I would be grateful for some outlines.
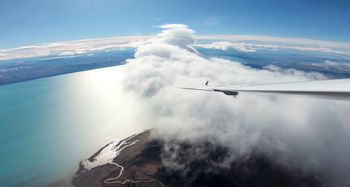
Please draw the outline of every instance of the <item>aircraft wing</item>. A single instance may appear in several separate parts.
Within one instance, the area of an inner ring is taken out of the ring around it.
[[[208,91],[217,92],[221,92],[227,95],[237,96],[237,95],[242,93],[265,94],[274,94],[295,95],[299,95],[331,99],[350,99],[350,79],[337,79],[333,80],[320,80],[314,81],[294,82],[276,83],[262,84],[240,85],[226,86],[222,86],[212,87],[208,86],[208,82],[205,83],[207,87],[203,88],[183,88],[181,89],[193,90]]]

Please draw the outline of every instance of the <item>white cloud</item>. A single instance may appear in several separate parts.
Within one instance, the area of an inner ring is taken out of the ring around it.
[[[214,42],[206,44],[196,44],[195,46],[197,47],[211,49],[217,49],[224,50],[226,51],[231,49],[242,52],[255,52],[256,50],[256,48],[249,46],[244,43],[237,43],[225,41],[221,41],[219,42]]]
[[[317,67],[320,67],[325,69],[329,69],[344,70],[350,70],[350,64],[348,63],[344,63],[336,62],[328,60],[326,60],[322,63],[311,63],[310,65]]]
[[[205,58],[190,49],[195,41],[188,27],[166,26],[166,30],[146,44],[138,46],[134,59],[129,59],[123,69],[123,77],[121,81],[123,92],[120,96],[134,105],[128,105],[128,111],[142,111],[137,113],[129,112],[129,118],[130,124],[141,123],[142,127],[159,127],[159,136],[165,139],[175,137],[195,142],[214,137],[218,143],[224,144],[232,148],[232,160],[249,154],[254,150],[271,157],[274,161],[287,166],[301,168],[305,171],[320,174],[327,185],[340,187],[350,185],[349,175],[350,165],[350,151],[348,147],[350,140],[350,103],[327,100],[309,99],[294,97],[275,97],[255,95],[241,95],[236,99],[217,93],[197,92],[177,89],[176,86],[196,86],[201,85],[207,80],[217,83],[237,84],[296,81],[305,80],[324,79],[325,77],[317,73],[306,73],[301,71],[291,70],[271,69],[259,70],[247,67],[239,63],[218,58]],[[140,123],[139,119],[144,119]]]
[[[188,26],[184,24],[166,24],[158,26],[159,27],[164,29],[188,29]],[[165,31],[167,30],[163,30]]]

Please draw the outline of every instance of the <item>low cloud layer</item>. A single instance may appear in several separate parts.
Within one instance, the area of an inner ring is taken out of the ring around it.
[[[323,61],[325,62],[319,63],[311,63],[312,66],[323,68],[329,70],[339,71],[344,70],[350,70],[350,64],[348,63],[341,63],[328,60]]]
[[[128,117],[130,124],[139,124],[143,127],[159,129],[157,135],[165,140],[179,139],[194,142],[208,141],[229,147],[231,151],[230,156],[221,164],[258,152],[285,166],[301,169],[305,172],[321,176],[324,183],[331,186],[340,187],[350,185],[349,175],[350,171],[350,150],[347,146],[350,142],[350,102],[301,98],[300,97],[284,96],[277,97],[256,95],[240,95],[235,99],[219,93],[200,92],[177,89],[176,86],[200,86],[208,79],[215,84],[236,84],[259,83],[294,81],[324,79],[325,77],[318,73],[307,73],[295,70],[278,70],[269,68],[261,70],[251,68],[236,62],[218,58],[205,58],[193,48],[195,44],[194,31],[183,24],[161,26],[164,30],[157,36],[149,40],[143,45],[137,47],[134,59],[129,59],[123,69],[123,76],[122,80],[123,94],[119,95],[130,101],[128,106]],[[176,166],[175,161],[167,160],[168,166]]]

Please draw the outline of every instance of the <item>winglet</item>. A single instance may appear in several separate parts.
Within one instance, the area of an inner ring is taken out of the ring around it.
[[[205,86],[209,86],[208,83],[209,85],[209,81],[206,81]]]

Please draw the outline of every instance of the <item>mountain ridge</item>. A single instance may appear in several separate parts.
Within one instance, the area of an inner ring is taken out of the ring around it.
[[[148,130],[139,134],[135,134],[120,141],[113,141],[103,147],[86,160],[80,162],[78,170],[72,178],[72,185],[78,187],[119,187],[124,186],[147,187],[162,187],[195,186],[207,187],[216,186],[229,186],[236,187],[261,186],[278,187],[282,186],[289,187],[307,187],[322,186],[322,184],[317,176],[305,174],[298,170],[285,167],[274,162],[270,159],[264,156],[256,154],[250,156],[242,160],[232,162],[226,166],[222,166],[222,162],[230,154],[226,147],[210,142],[203,142],[195,144],[190,142],[173,140],[167,141],[152,135],[155,130]],[[168,162],[169,160],[180,165],[184,165],[184,168],[171,167]],[[201,151],[201,158],[189,158]],[[109,151],[114,151],[114,153],[108,155]],[[104,161],[100,160],[103,155]],[[94,162],[99,162],[93,166]]]

